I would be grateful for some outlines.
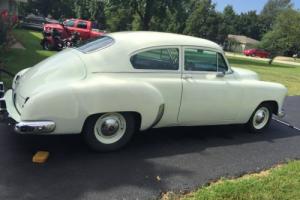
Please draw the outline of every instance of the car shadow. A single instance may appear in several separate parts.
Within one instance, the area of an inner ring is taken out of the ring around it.
[[[159,180],[158,176],[163,176],[165,180],[172,176],[183,176],[192,177],[194,172],[190,170],[180,168],[173,164],[168,164],[160,161],[175,156],[193,154],[197,157],[197,155],[205,155],[207,149],[218,147],[224,147],[232,145],[239,145],[247,143],[255,143],[263,141],[272,143],[276,139],[299,136],[299,132],[293,130],[276,122],[272,122],[271,128],[263,134],[257,135],[247,133],[242,126],[181,127],[154,129],[136,134],[131,143],[121,150],[115,152],[103,153],[96,153],[87,148],[80,135],[60,136],[27,136],[14,134],[6,128],[5,133],[1,133],[0,140],[0,149],[3,155],[0,159],[0,169],[3,174],[0,180],[0,186],[4,187],[8,185],[7,180],[14,186],[5,192],[7,192],[6,196],[20,198],[28,195],[42,199],[51,197],[51,199],[61,199],[61,193],[64,193],[64,199],[79,199],[84,197],[88,193],[99,193],[122,187],[136,187],[145,188],[149,191],[154,191],[159,192],[168,189],[168,183]],[[38,165],[31,163],[31,157],[37,150],[45,150],[50,152],[50,158],[48,162],[42,165]],[[0,130],[3,130],[3,126],[0,126]]]

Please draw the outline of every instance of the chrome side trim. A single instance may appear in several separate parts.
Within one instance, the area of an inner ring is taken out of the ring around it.
[[[161,104],[159,108],[158,113],[155,120],[151,126],[149,127],[151,128],[155,127],[160,121],[162,118],[164,113],[165,105],[163,104]]]
[[[36,122],[20,122],[15,125],[15,130],[17,133],[24,134],[43,134],[50,133],[54,131],[56,126],[54,122],[50,121],[40,121]]]

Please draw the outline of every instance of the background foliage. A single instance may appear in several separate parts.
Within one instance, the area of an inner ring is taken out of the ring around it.
[[[8,28],[7,22],[6,24],[5,22],[0,16],[0,47],[3,45],[6,40],[6,39]]]
[[[21,13],[26,14],[31,13],[40,14],[46,16],[50,15],[57,19],[68,18],[80,18],[93,20],[98,22],[100,29],[105,29],[110,32],[132,30],[147,30],[182,33],[212,40],[222,45],[225,43],[228,34],[244,35],[259,40],[263,39],[263,43],[262,47],[268,49],[274,54],[284,53],[289,55],[299,51],[299,47],[298,42],[293,43],[298,37],[295,36],[296,32],[291,31],[287,34],[283,34],[286,25],[290,19],[299,24],[294,16],[300,13],[294,9],[291,0],[269,0],[265,5],[261,13],[255,11],[251,11],[244,13],[236,13],[231,5],[224,8],[223,12],[217,11],[214,3],[210,0],[117,0],[28,0],[27,4],[20,4]],[[278,40],[280,36],[280,43],[276,44],[273,42]],[[278,46],[285,47],[279,50]],[[278,33],[277,29],[282,31]]]

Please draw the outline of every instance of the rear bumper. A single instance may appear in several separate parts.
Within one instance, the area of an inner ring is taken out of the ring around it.
[[[50,121],[35,121],[33,122],[20,122],[16,124],[14,129],[17,133],[24,134],[45,134],[53,132],[55,129],[55,123]]]
[[[3,82],[0,82],[0,120],[5,120],[7,118],[7,114],[6,103],[4,97],[4,86]]]
[[[14,125],[14,129],[17,133],[24,134],[47,134],[51,133],[55,130],[56,126],[54,122],[50,121],[21,121],[21,119],[20,115],[16,109],[13,102],[13,97],[12,90],[8,90],[3,97],[4,92],[4,88],[3,83],[0,82],[0,120],[6,122],[7,122],[12,125]]]

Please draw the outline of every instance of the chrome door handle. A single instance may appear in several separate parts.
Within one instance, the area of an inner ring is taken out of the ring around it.
[[[194,78],[191,76],[193,75],[186,74],[185,73],[182,77],[182,79],[186,80]]]

